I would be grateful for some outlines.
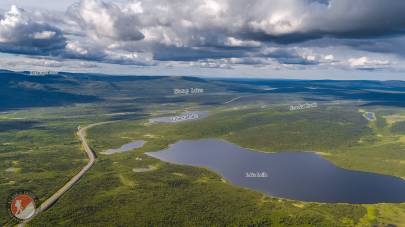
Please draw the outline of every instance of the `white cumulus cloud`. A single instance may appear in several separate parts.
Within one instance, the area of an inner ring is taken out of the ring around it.
[[[0,19],[0,51],[32,54],[30,53],[40,54],[57,49],[63,49],[66,41],[61,31],[57,28],[49,24],[36,22],[33,17],[34,16],[21,9],[17,8],[16,6],[12,6],[10,10],[6,12],[2,19]]]
[[[350,67],[358,69],[375,69],[383,67],[385,67],[391,64],[388,60],[375,59],[371,59],[365,56],[361,56],[363,57],[355,58],[351,58],[347,60],[348,63]]]

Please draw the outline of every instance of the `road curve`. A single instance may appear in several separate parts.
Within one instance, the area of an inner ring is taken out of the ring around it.
[[[95,154],[88,144],[86,138],[86,131],[91,128],[97,126],[114,122],[117,121],[106,121],[108,122],[103,122],[92,124],[82,128],[78,127],[78,131],[77,134],[87,155],[89,159],[88,163],[81,169],[81,171],[72,178],[61,188],[45,201],[38,207],[35,214],[29,219],[24,221],[17,226],[21,227],[24,226],[39,214],[51,207],[61,196],[74,186],[86,172],[88,172],[90,168],[94,165],[96,158]]]

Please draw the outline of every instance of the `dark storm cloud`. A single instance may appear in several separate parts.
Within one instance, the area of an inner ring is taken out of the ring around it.
[[[252,8],[252,15],[247,21],[243,32],[240,33],[246,38],[253,38],[261,41],[274,42],[282,44],[295,43],[326,37],[332,37],[342,39],[365,39],[391,36],[404,34],[405,30],[405,1],[399,0],[386,1],[374,0],[341,0],[319,1],[312,0],[302,1],[267,1],[260,4],[260,1],[253,1],[258,4]],[[261,6],[263,10],[256,8]]]
[[[405,37],[393,37],[389,38],[383,39],[353,40],[346,40],[344,41],[344,45],[350,46],[355,48],[358,49],[370,52],[381,53],[390,54],[394,54],[401,57],[405,57]]]

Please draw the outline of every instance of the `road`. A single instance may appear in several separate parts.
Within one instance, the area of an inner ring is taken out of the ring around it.
[[[235,98],[234,98],[224,103],[224,104],[228,104],[237,100],[238,100],[244,96],[240,96]]]
[[[59,198],[76,184],[80,179],[82,177],[87,173],[94,164],[96,160],[96,157],[94,152],[90,147],[87,142],[86,137],[86,131],[91,128],[97,126],[114,122],[117,121],[110,121],[106,122],[103,122],[92,124],[82,128],[78,127],[78,131],[77,134],[87,155],[89,160],[87,164],[81,169],[81,171],[72,178],[61,188],[45,201],[38,207],[35,214],[30,219],[26,220],[18,225],[20,227],[24,226],[34,218],[38,215],[51,207]]]

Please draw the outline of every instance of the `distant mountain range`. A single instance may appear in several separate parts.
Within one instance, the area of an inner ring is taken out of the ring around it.
[[[61,72],[57,74],[44,76],[30,76],[30,72],[16,72],[4,70],[0,70],[0,111],[31,107],[61,106],[77,103],[91,103],[116,98],[137,99],[138,101],[144,99],[152,99],[157,102],[164,97],[169,98],[171,102],[179,101],[182,97],[173,97],[173,89],[192,88],[202,88],[210,94],[217,93],[276,93],[280,94],[287,93],[309,93],[321,100],[325,98],[363,100],[378,105],[405,106],[405,81],[368,81],[362,80],[352,81],[319,80],[243,79],[236,79],[184,77],[144,76],[127,76]]]

